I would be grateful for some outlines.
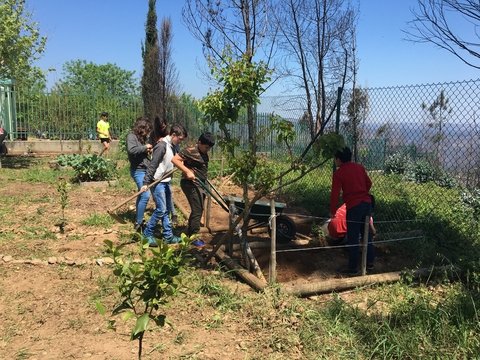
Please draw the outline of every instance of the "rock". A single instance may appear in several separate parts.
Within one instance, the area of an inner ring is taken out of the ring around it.
[[[9,262],[13,260],[13,257],[9,255],[4,256],[2,259],[4,262]]]
[[[47,261],[48,261],[49,264],[55,264],[57,262],[57,258],[55,257],[49,257]]]

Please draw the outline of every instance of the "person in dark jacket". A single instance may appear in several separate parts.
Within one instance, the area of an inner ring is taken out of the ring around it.
[[[139,191],[143,185],[143,183],[147,169],[150,162],[148,156],[152,151],[152,145],[146,143],[146,140],[153,127],[150,121],[140,117],[136,121],[132,130],[126,135],[126,144],[128,157],[130,164],[130,174],[137,186]],[[148,190],[138,196],[136,202],[136,209],[135,230],[139,232],[143,232],[144,221],[143,219],[147,204],[150,197],[150,191]]]
[[[209,158],[208,153],[215,144],[215,138],[213,134],[209,132],[201,134],[196,145],[197,146],[187,147],[174,156],[172,160],[173,164],[182,171],[181,188],[185,195],[190,205],[191,211],[188,221],[188,236],[199,234],[201,217],[204,209],[205,191],[196,180],[197,176],[201,181],[206,181],[208,177],[208,168]],[[198,247],[206,246],[203,239],[198,238],[191,244]]]

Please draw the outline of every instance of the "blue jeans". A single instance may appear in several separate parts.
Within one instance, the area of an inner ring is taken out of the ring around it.
[[[161,219],[163,230],[163,235],[164,239],[170,239],[173,237],[173,233],[172,228],[170,223],[169,214],[171,212],[171,208],[172,200],[171,202],[172,194],[171,187],[169,182],[162,182],[153,187],[153,197],[156,207],[150,219],[147,224],[143,234],[143,237],[153,236],[155,227]]]
[[[347,237],[349,248],[349,259],[348,268],[352,270],[358,269],[359,251],[359,239],[363,239],[365,224],[365,217],[371,215],[371,203],[361,202],[360,204],[348,210],[346,215],[347,225]],[[373,237],[369,229],[367,252],[367,263],[374,263],[374,258]]]
[[[136,200],[136,223],[142,223],[144,215],[150,196],[150,192],[148,189],[147,191],[139,195]],[[138,190],[143,186],[143,181],[146,173],[145,171],[141,171],[130,169],[130,175],[134,180],[137,186]]]

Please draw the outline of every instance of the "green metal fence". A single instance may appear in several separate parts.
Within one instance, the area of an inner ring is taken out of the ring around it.
[[[105,111],[109,113],[110,130],[113,138],[117,138],[132,127],[135,119],[142,115],[143,111],[142,99],[138,95],[124,96],[111,96],[95,94],[68,94],[56,92],[51,93],[23,91],[7,91],[0,87],[0,99],[5,99],[7,95],[15,100],[15,115],[9,124],[6,120],[4,125],[10,135],[10,140],[25,140],[33,138],[43,138],[57,140],[93,139],[97,137],[96,132],[96,124],[100,118],[101,112]],[[200,114],[196,106],[181,104],[169,104],[166,111],[168,123],[178,123],[184,125],[194,137],[198,137],[203,128],[198,120]],[[7,111],[8,107],[2,106],[0,112]]]

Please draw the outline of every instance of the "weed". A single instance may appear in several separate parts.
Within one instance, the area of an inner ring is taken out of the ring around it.
[[[230,287],[225,284],[223,286],[220,282],[219,279],[213,276],[209,275],[204,276],[200,275],[194,282],[196,286],[194,290],[204,296],[197,298],[198,302],[206,303],[213,308],[229,311],[235,311],[239,309],[239,302],[242,300],[236,294],[232,293]]]
[[[77,330],[81,329],[83,326],[83,321],[79,319],[72,319],[68,321],[68,327],[72,329]]]
[[[215,312],[215,313],[212,319],[206,323],[205,327],[206,329],[217,328],[222,324],[222,318],[219,312]]]
[[[58,183],[56,184],[57,192],[59,196],[58,201],[61,206],[62,214],[61,221],[59,224],[60,231],[63,235],[66,223],[65,214],[65,209],[69,203],[68,192],[70,189],[70,185],[66,179],[60,179]]]
[[[99,276],[96,280],[97,286],[98,288],[96,293],[92,295],[92,300],[97,300],[102,299],[113,294],[115,288],[114,287],[114,282],[112,277],[110,276],[105,277],[101,276]]]
[[[15,354],[15,359],[18,360],[28,359],[30,357],[28,348],[20,348]]]
[[[175,343],[180,345],[183,344],[183,343],[185,339],[185,333],[183,331],[179,331],[176,336],[174,341]]]
[[[107,214],[102,214],[95,212],[94,213],[85,219],[84,218],[81,222],[82,225],[93,226],[108,228],[116,222]]]

